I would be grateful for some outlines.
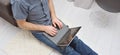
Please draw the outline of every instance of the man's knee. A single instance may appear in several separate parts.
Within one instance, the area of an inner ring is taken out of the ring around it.
[[[68,46],[64,49],[63,55],[81,55],[81,54],[74,50],[72,47]]]
[[[78,43],[78,41],[83,42],[79,39],[78,38],[76,35],[72,42],[74,44]]]

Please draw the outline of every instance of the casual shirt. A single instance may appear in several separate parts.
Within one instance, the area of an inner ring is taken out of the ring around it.
[[[16,20],[23,20],[23,19],[27,20],[27,21],[35,24],[46,25],[51,25],[52,24],[51,20],[50,13],[48,5],[48,0],[11,0],[12,9],[13,15]],[[34,33],[42,33],[39,31],[31,31]]]

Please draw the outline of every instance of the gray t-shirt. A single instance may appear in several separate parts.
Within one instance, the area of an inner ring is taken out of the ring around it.
[[[52,23],[51,20],[50,13],[48,5],[48,0],[11,0],[12,9],[13,15],[16,20],[20,20],[24,19],[28,21],[29,22],[36,24],[49,25],[53,24]],[[34,33],[42,33],[39,31],[31,31]]]

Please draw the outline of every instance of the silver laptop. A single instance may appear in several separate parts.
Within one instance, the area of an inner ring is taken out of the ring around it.
[[[44,35],[57,45],[60,46],[68,46],[74,38],[76,33],[78,32],[81,27],[82,26],[78,27],[70,28],[66,25],[63,25],[63,28],[59,30],[58,28],[58,34],[55,36],[54,37],[49,35],[45,33],[44,34]]]

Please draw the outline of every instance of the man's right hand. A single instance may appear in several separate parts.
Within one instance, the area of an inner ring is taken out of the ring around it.
[[[51,26],[39,25],[28,22],[25,20],[17,20],[17,23],[20,28],[27,30],[34,30],[43,31],[52,36],[55,36],[57,33],[57,29],[55,27]]]
[[[44,31],[48,34],[52,36],[55,36],[57,33],[57,29],[55,27],[51,26],[45,26],[45,27]]]

